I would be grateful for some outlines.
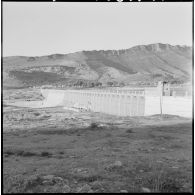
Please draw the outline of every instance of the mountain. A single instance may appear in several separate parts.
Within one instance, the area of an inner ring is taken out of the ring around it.
[[[63,84],[63,85],[79,83],[78,81],[82,83],[89,82],[101,83],[104,85],[112,83],[121,83],[125,84],[134,83],[155,82],[159,80],[163,80],[187,82],[191,78],[192,70],[192,48],[188,46],[171,45],[167,44],[158,43],[154,44],[135,46],[129,49],[115,50],[84,51],[67,54],[56,54],[37,57],[15,56],[3,58],[3,87],[12,87],[42,85],[48,84],[53,85]]]

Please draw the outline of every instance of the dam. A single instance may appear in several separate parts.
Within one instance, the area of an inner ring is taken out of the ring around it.
[[[66,90],[58,89],[60,90],[52,89],[41,89],[41,92],[45,99],[44,99],[42,103],[42,107],[55,107],[60,106],[73,109],[93,111],[94,112],[100,112],[120,116],[148,116],[158,114],[160,114],[162,109],[162,113],[165,114],[176,115],[184,117],[192,117],[192,96],[183,97],[175,96],[163,96],[161,101],[159,94],[159,89],[155,87],[150,89],[144,88],[135,88],[125,89],[121,88],[115,89],[104,89],[82,90]],[[159,108],[161,103],[162,108]]]
[[[145,111],[145,89],[140,89],[122,90],[116,89],[104,90],[100,89],[94,90],[59,90],[41,89],[41,93],[45,98],[43,105],[45,107],[62,106],[71,107],[75,108],[88,110],[96,112],[101,112],[121,116],[143,116]]]

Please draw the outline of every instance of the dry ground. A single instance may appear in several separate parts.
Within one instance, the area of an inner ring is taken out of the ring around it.
[[[64,110],[60,108],[35,109],[19,108],[6,106],[4,108],[3,131],[3,190],[5,193],[28,192],[134,192],[192,192],[192,120],[174,116],[165,115],[161,117],[157,115],[149,117],[117,117],[96,113],[77,113]]]

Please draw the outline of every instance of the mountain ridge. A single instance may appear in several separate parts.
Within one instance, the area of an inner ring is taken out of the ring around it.
[[[104,84],[110,82],[114,82],[128,84],[134,82],[139,82],[144,81],[155,82],[158,80],[180,80],[183,82],[188,81],[192,71],[192,47],[188,46],[173,45],[160,43],[155,44],[139,45],[127,49],[115,50],[100,50],[82,51],[66,54],[55,54],[40,56],[15,56],[3,57],[3,72],[4,70],[3,78],[5,77],[3,84],[7,85],[6,82],[9,78],[17,80],[26,85],[26,80],[28,80],[27,85],[33,85],[33,73],[37,74],[42,72],[47,78],[46,74],[51,73],[48,75],[54,74],[55,79],[45,83],[52,84],[63,81],[66,85],[67,80],[71,80],[76,82],[79,80],[100,82]],[[41,85],[43,84],[39,82],[35,84]],[[28,74],[31,79],[28,79]],[[23,77],[25,73],[25,80]]]
[[[99,51],[120,51],[133,49],[138,48],[142,48],[146,47],[146,48],[151,46],[162,45],[169,47],[169,46],[173,47],[182,48],[192,49],[192,46],[186,45],[173,45],[166,43],[151,43],[153,44],[137,45],[124,49],[110,49],[102,50],[104,49],[94,50],[96,49],[90,50],[84,50],[72,52],[66,53],[62,53],[46,54],[37,56],[37,55],[30,56],[24,55],[26,56],[21,55],[17,55],[5,56],[2,58],[18,57],[33,57],[37,58],[46,56],[59,55],[66,55],[78,53],[82,52]]]

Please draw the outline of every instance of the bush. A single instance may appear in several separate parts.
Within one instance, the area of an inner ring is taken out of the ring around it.
[[[133,133],[133,129],[131,128],[127,130],[126,133]]]
[[[46,152],[45,151],[41,153],[41,156],[44,157],[50,157],[52,154],[48,152]]]
[[[91,123],[90,127],[91,129],[95,129],[99,127],[97,123]]]
[[[27,150],[27,152],[23,151],[18,151],[17,154],[19,156],[28,157],[32,156],[36,156],[37,154],[32,152],[28,152]]]
[[[37,154],[33,152],[26,151],[20,150],[8,150],[3,153],[7,155],[24,156],[22,157],[36,156]]]

